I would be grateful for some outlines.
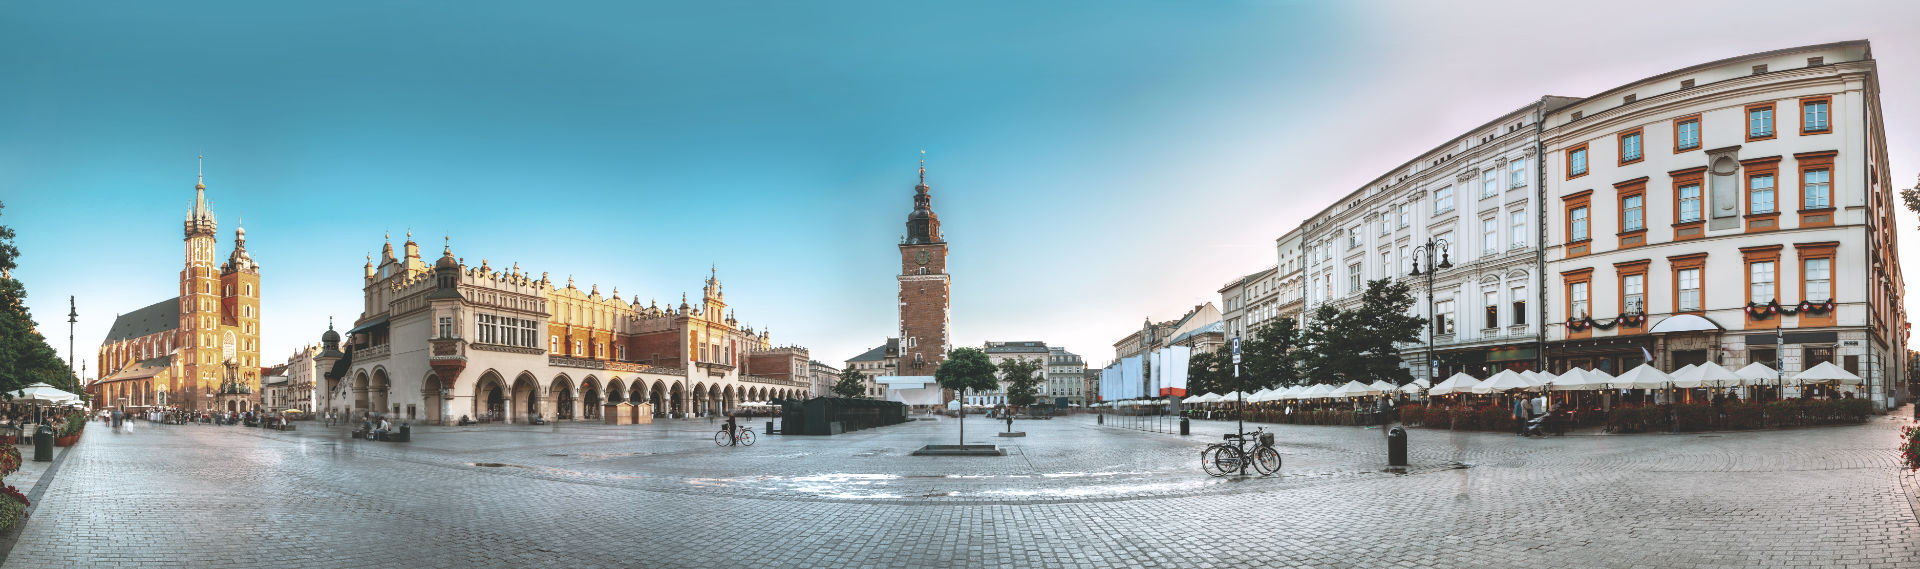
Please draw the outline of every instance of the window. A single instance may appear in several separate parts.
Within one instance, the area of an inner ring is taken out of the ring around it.
[[[1778,353],[1776,349],[1771,347],[1767,348],[1756,348],[1750,349],[1750,362],[1756,362],[1777,368],[1782,362],[1778,362]]]
[[[1587,144],[1582,144],[1572,148],[1567,151],[1567,178],[1570,179],[1585,175],[1588,171],[1587,164]]]
[[[1831,258],[1811,258],[1804,261],[1803,273],[1805,280],[1803,301],[1812,302],[1822,302],[1833,298],[1831,287]]]
[[[1482,187],[1481,198],[1489,198],[1497,196],[1499,192],[1498,173],[1495,169],[1489,169],[1482,172],[1481,177],[1481,183]]]
[[[1525,246],[1527,240],[1526,231],[1526,217],[1524,212],[1520,211],[1514,211],[1509,213],[1510,221],[1510,248],[1520,248]]]
[[[1638,231],[1644,229],[1644,195],[1636,195],[1625,196],[1622,200],[1622,224],[1623,231]]]
[[[1774,261],[1762,261],[1749,263],[1750,302],[1758,304],[1766,304],[1775,300]]]
[[[1411,204],[1403,204],[1399,206],[1398,219],[1398,228],[1407,228],[1410,224],[1410,220]]]
[[[1498,252],[1498,223],[1496,218],[1487,218],[1482,220],[1482,226],[1483,252],[1490,255]]]
[[[1751,105],[1746,108],[1748,128],[1747,141],[1770,139],[1774,137],[1774,106],[1770,103],[1755,105]]]
[[[1678,221],[1684,223],[1701,221],[1702,217],[1701,204],[1701,186],[1695,182],[1691,184],[1683,185],[1678,189],[1679,215]]]
[[[1676,277],[1678,294],[1677,303],[1677,311],[1684,312],[1697,311],[1701,310],[1701,268],[1688,268],[1679,270]]]
[[[1570,316],[1576,318],[1590,316],[1588,290],[1589,282],[1574,282],[1569,285]]]
[[[1361,272],[1361,265],[1357,263],[1349,266],[1349,273],[1348,277],[1349,283],[1349,293],[1359,293],[1362,281]]]
[[[550,353],[558,354],[560,350],[558,340],[558,336],[556,335],[554,336],[550,336],[550,344],[549,349]]]
[[[1774,174],[1758,174],[1749,176],[1749,214],[1771,213],[1775,212]]]
[[[1359,246],[1361,241],[1360,228],[1357,226],[1349,228],[1347,233],[1348,239],[1347,247],[1350,249]]]
[[[1701,119],[1698,115],[1690,117],[1679,119],[1674,123],[1675,143],[1675,153],[1701,148]]]
[[[1412,258],[1409,254],[1409,248],[1406,246],[1400,246],[1398,252],[1398,257],[1401,261],[1399,264],[1400,267],[1399,274],[1411,274],[1412,270]]]
[[[583,353],[583,346],[581,340],[575,339],[572,344],[572,355],[579,355]]]
[[[1623,165],[1638,162],[1643,158],[1642,147],[1642,131],[1637,129],[1618,136],[1619,163]]]
[[[1517,325],[1525,325],[1527,322],[1527,302],[1526,298],[1525,287],[1521,286],[1516,286],[1511,289],[1512,307],[1512,324]]]
[[[1641,314],[1645,312],[1645,293],[1644,284],[1645,276],[1641,273],[1622,276],[1623,308],[1623,313],[1632,314]]]
[[[1589,240],[1588,221],[1588,206],[1581,206],[1571,209],[1569,213],[1570,224],[1569,242]]]
[[[1453,196],[1453,189],[1449,186],[1438,189],[1434,193],[1434,212],[1438,213],[1450,211],[1454,209]]]
[[[1454,324],[1453,320],[1454,310],[1454,300],[1439,301],[1435,305],[1435,311],[1433,322],[1435,333],[1437,335],[1451,334],[1454,330]]]
[[[1806,170],[1803,175],[1803,185],[1804,209],[1824,209],[1830,207],[1830,170],[1824,169]]]
[[[1393,274],[1393,270],[1392,253],[1389,251],[1380,253],[1380,265],[1379,269],[1381,278],[1390,278]]]
[[[1379,233],[1382,237],[1391,235],[1391,223],[1387,215],[1382,214],[1380,218],[1379,227]]]
[[[1803,357],[1802,368],[1808,368],[1823,363],[1830,363],[1834,362],[1834,348],[1830,346],[1819,347],[1811,346],[1803,348]]]
[[[1485,302],[1484,328],[1493,329],[1499,327],[1498,308],[1498,293],[1495,291],[1488,291],[1484,292]]]
[[[1519,159],[1514,161],[1509,165],[1510,179],[1509,186],[1515,188],[1524,187],[1526,184],[1526,165],[1527,163],[1525,159]]]
[[[1830,132],[1829,117],[1830,98],[1822,97],[1802,100],[1802,134],[1809,134]]]

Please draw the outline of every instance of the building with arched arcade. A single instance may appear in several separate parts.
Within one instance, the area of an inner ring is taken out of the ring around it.
[[[476,268],[455,257],[449,245],[435,264],[426,264],[410,235],[398,257],[388,242],[377,265],[370,257],[365,269],[363,312],[344,338],[329,328],[318,359],[326,379],[323,408],[346,413],[377,412],[412,421],[449,424],[463,417],[519,423],[536,414],[550,420],[591,420],[600,418],[604,405],[622,402],[642,403],[656,417],[680,417],[730,411],[743,402],[806,397],[809,354],[805,348],[773,345],[770,333],[743,326],[727,308],[717,274],[706,279],[700,303],[664,307],[601,293],[596,285],[582,292],[570,279],[563,286],[513,267],[497,271],[484,260]]]

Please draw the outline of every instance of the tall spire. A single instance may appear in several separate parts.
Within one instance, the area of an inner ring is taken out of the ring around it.
[[[938,216],[932,211],[931,204],[930,187],[925,183],[924,149],[922,155],[919,170],[920,181],[915,187],[914,208],[907,222],[907,229],[904,244],[921,244],[938,243],[943,241],[939,228]]]
[[[920,152],[921,155],[919,161],[919,183],[918,187],[926,187],[926,181],[925,156],[926,152],[923,147]]]
[[[189,211],[185,223],[185,233],[189,238],[200,234],[211,238],[216,230],[216,220],[209,210],[205,194],[204,173],[204,155],[198,156],[199,164],[195,186],[196,194],[195,202]]]

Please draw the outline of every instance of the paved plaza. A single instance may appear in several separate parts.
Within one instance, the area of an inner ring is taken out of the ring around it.
[[[911,457],[923,444],[955,442],[953,420],[930,420],[831,437],[765,436],[751,448],[717,448],[705,419],[641,426],[490,426],[417,429],[412,444],[357,441],[311,422],[286,433],[240,427],[144,425],[132,435],[96,428],[61,458],[4,569],[55,567],[447,567],[1264,567],[1920,567],[1914,479],[1896,468],[1897,420],[1879,416],[1866,425],[1784,431],[1525,439],[1505,434],[1412,430],[1412,469],[1387,471],[1381,430],[1352,427],[1278,427],[1285,470],[1275,477],[1208,478],[1198,470],[1198,448],[1234,428],[1231,422],[1197,421],[1192,437],[1134,430],[1079,417],[1016,423],[1027,438],[995,438],[1003,423],[969,419],[968,441],[1010,445],[1007,457]]]

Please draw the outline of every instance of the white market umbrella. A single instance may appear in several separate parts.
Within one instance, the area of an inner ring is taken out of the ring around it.
[[[1551,382],[1551,391],[1577,391],[1603,389],[1605,385],[1593,386],[1588,375],[1580,368],[1575,367],[1555,377]]]
[[[1470,392],[1473,387],[1480,381],[1462,372],[1450,377],[1439,384],[1432,386],[1429,390],[1429,395],[1444,395],[1456,393]]]
[[[62,390],[43,382],[36,382],[9,394],[13,402],[41,405],[61,404],[75,401],[79,399],[75,394]]]
[[[1669,374],[1672,379],[1672,386],[1682,388],[1694,388],[1701,387],[1699,381],[1696,377],[1700,372],[1705,371],[1698,367],[1691,364]]]
[[[1353,380],[1329,393],[1330,397],[1357,397],[1378,395],[1379,391],[1366,384]]]
[[[1331,386],[1324,384],[1316,384],[1299,393],[1298,398],[1305,399],[1313,399],[1331,397],[1330,393],[1336,389]]]
[[[1305,387],[1296,385],[1288,387],[1279,394],[1280,399],[1287,400],[1294,399],[1298,397],[1300,393],[1306,389]]]
[[[1536,386],[1511,370],[1503,370],[1471,388],[1472,392],[1478,394],[1487,394],[1517,390],[1533,390]]]
[[[1398,391],[1412,395],[1417,395],[1423,391],[1428,389],[1420,384],[1419,382],[1413,382],[1399,388]]]
[[[1377,380],[1368,386],[1373,389],[1384,394],[1387,393],[1392,393],[1398,390],[1398,386],[1384,380]]]
[[[1742,377],[1734,372],[1712,362],[1707,362],[1687,371],[1690,375],[1689,381],[1701,387],[1710,388],[1721,388],[1736,387],[1742,384]]]
[[[1670,375],[1660,371],[1647,364],[1643,364],[1608,381],[1608,386],[1615,389],[1663,389],[1668,387],[1672,380]]]
[[[1680,377],[1683,373],[1687,373],[1698,367],[1698,364],[1689,364],[1673,370],[1667,373],[1676,377]]]
[[[1835,365],[1830,362],[1823,362],[1792,376],[1795,382],[1803,384],[1818,384],[1835,383],[1843,385],[1859,385],[1863,383],[1862,378]]]
[[[1754,362],[1735,371],[1736,375],[1740,376],[1746,385],[1771,385],[1779,378],[1779,374],[1769,366],[1758,362]]]

